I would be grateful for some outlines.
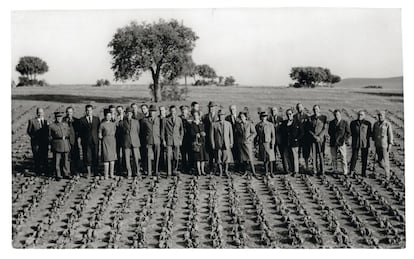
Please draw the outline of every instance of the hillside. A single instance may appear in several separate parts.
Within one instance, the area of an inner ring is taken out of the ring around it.
[[[403,78],[401,75],[400,77],[380,78],[347,78],[342,80],[342,81],[335,85],[335,87],[346,88],[361,88],[368,85],[380,85],[385,89],[395,89],[395,90],[404,88],[403,87]]]

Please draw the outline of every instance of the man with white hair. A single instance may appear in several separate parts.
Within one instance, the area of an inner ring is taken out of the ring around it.
[[[386,115],[385,111],[378,111],[378,120],[374,123],[372,137],[374,141],[375,145],[377,158],[379,163],[381,167],[383,167],[385,171],[386,179],[389,180],[390,176],[390,170],[389,153],[393,144],[394,144],[393,139],[393,133],[392,126],[390,122],[386,120]]]

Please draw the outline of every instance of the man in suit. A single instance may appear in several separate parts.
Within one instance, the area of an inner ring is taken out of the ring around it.
[[[229,110],[230,114],[226,116],[225,120],[229,122],[231,124],[234,138],[236,137],[234,133],[235,132],[235,128],[238,120],[237,113],[237,106],[233,104],[229,106]],[[240,160],[240,156],[238,148],[238,145],[233,145],[233,146],[231,149],[233,159],[234,163],[234,169],[233,167],[234,172],[238,172],[240,169],[240,164],[241,166]],[[236,142],[236,140],[233,141]]]
[[[319,174],[324,174],[324,161],[323,150],[322,146],[325,145],[325,136],[327,128],[327,116],[320,114],[320,105],[313,105],[313,115],[309,117],[308,123],[305,124],[305,141],[307,141],[306,145],[310,145],[311,149],[313,164],[313,173],[316,174],[318,170],[319,165]],[[305,162],[308,164],[309,156],[305,157]]]
[[[202,117],[202,121],[204,125],[206,134],[206,145],[205,143],[206,151],[209,156],[209,165],[210,173],[215,170],[214,169],[214,151],[212,147],[211,139],[210,135],[211,131],[211,126],[214,122],[218,120],[217,114],[216,112],[217,104],[212,101],[210,101],[208,105],[208,113],[206,114]]]
[[[198,102],[194,101],[193,103],[192,101],[190,108],[191,106],[191,112],[190,110],[191,116],[191,118],[189,119],[194,120],[193,115],[193,113],[197,111],[200,112],[200,116],[202,116],[200,109],[200,106]]]
[[[361,160],[362,168],[361,173],[364,178],[366,175],[366,170],[368,157],[368,153],[370,145],[371,131],[371,123],[365,119],[365,113],[362,109],[358,113],[358,118],[350,123],[350,127],[352,139],[352,154],[351,158],[350,169],[351,173],[355,173],[356,162],[357,162],[359,151],[361,151]]]
[[[273,177],[273,164],[275,160],[275,145],[276,141],[275,130],[274,124],[268,121],[269,115],[265,112],[267,111],[263,111],[259,113],[260,121],[255,127],[257,134],[255,141],[255,145],[259,146],[259,160],[264,162],[265,171],[266,175]],[[270,167],[270,172],[268,171]]]
[[[329,128],[328,133],[330,137],[330,144],[331,156],[333,167],[334,172],[337,172],[337,168],[338,158],[341,165],[344,175],[348,174],[347,162],[347,158],[346,143],[350,135],[350,130],[348,122],[342,119],[340,110],[336,109],[334,112],[334,118],[329,124]]]
[[[48,143],[49,145],[48,136],[49,131],[48,128],[48,123],[46,119],[44,119],[44,112],[43,108],[36,108],[36,117],[28,121],[27,133],[31,139],[31,147],[33,156],[34,164],[34,170],[37,175],[42,175],[48,173]]]
[[[167,118],[165,124],[165,131],[164,135],[165,135],[164,143],[167,148],[167,176],[173,175],[177,175],[180,147],[182,144],[184,134],[184,130],[183,123],[181,119],[177,114],[177,110],[176,106],[172,105],[169,109],[171,114]]]
[[[53,157],[55,168],[56,176],[56,180],[59,181],[62,177],[61,170],[62,170],[65,178],[70,178],[70,171],[69,154],[71,146],[70,139],[70,128],[67,123],[63,122],[63,112],[55,112],[55,122],[50,125],[49,130],[49,138],[51,142],[51,149],[53,153]]]
[[[283,120],[282,116],[279,116],[279,108],[275,106],[274,106],[270,108],[270,114],[267,119],[273,124],[275,132],[275,141],[274,150],[275,156],[279,150],[279,152],[282,162],[282,166],[285,173],[287,171],[286,167],[286,163],[284,159],[283,150],[280,127],[283,121]],[[276,168],[276,160],[275,162],[275,170]]]
[[[243,177],[247,175],[250,179],[251,175],[256,176],[256,173],[254,165],[254,161],[253,148],[254,140],[256,136],[256,131],[254,126],[252,122],[247,119],[247,112],[243,111],[239,113],[239,120],[237,121],[234,133],[235,137],[234,139],[237,146],[240,152],[240,160],[243,165],[242,171],[244,171]],[[251,174],[248,175],[246,169],[246,162],[250,165],[251,170]]]
[[[189,108],[187,105],[183,105],[180,107],[181,113],[180,117],[183,123],[184,131],[183,142],[181,146],[181,167],[183,172],[188,173],[192,170],[194,162],[191,156],[192,152],[192,141],[190,133],[190,129],[191,121],[189,114]]]
[[[308,121],[309,117],[306,113],[304,109],[304,107],[302,103],[297,103],[296,108],[297,113],[294,115],[294,119],[298,121],[301,127],[304,128],[304,126]],[[308,157],[308,159],[310,155],[311,145],[308,145],[309,141],[306,140],[307,136],[305,136],[300,140],[299,144],[299,148],[298,152],[299,156],[303,156],[303,158]],[[308,168],[308,162],[305,161],[305,164],[307,170]]]
[[[231,123],[225,120],[225,114],[223,110],[219,110],[218,115],[220,121],[213,122],[210,131],[210,139],[215,156],[215,160],[217,165],[219,169],[219,176],[222,176],[223,172],[224,167],[224,175],[228,177],[228,164],[233,160],[231,151],[233,147],[233,131]]]
[[[387,120],[386,121],[385,111],[378,111],[378,120],[374,123],[372,137],[374,141],[376,150],[377,160],[382,168],[384,168],[385,172],[386,179],[389,180],[390,178],[390,167],[389,154],[394,143],[392,124]]]
[[[132,108],[133,112],[133,116],[132,118],[137,120],[140,121],[143,117],[144,119],[144,116],[142,112],[140,112],[138,105],[139,104],[133,103],[132,103],[130,107]]]
[[[158,178],[159,172],[160,150],[161,136],[163,132],[161,132],[161,121],[159,116],[157,115],[158,111],[154,105],[150,105],[149,110],[149,116],[142,119],[140,132],[142,132],[143,139],[142,146],[146,146],[145,147],[147,162],[147,168],[148,175],[154,174],[152,175]],[[155,165],[154,172],[153,171],[153,160]]]
[[[88,179],[91,176],[92,172],[96,175],[98,175],[98,162],[99,140],[98,134],[100,123],[99,117],[93,115],[93,106],[89,104],[85,106],[85,115],[79,121],[79,134],[81,139],[81,143],[83,155],[84,164],[86,165]]]
[[[126,112],[126,118],[122,121],[119,124],[121,136],[122,142],[121,140],[122,147],[124,151],[126,163],[127,177],[129,180],[132,176],[131,157],[131,152],[135,161],[136,171],[136,175],[140,178],[140,167],[139,163],[140,155],[140,151],[139,147],[141,146],[139,135],[140,135],[140,125],[137,119],[133,119],[133,110],[131,107],[127,107]]]
[[[70,147],[69,157],[70,163],[70,169],[72,173],[76,173],[79,169],[80,155],[80,151],[79,130],[79,119],[73,116],[74,111],[73,107],[70,106],[66,108],[66,115],[63,119],[63,123],[64,122],[68,125],[70,132],[70,139],[69,137]]]
[[[147,163],[148,158],[147,157],[147,149],[146,145],[142,144],[140,148],[141,160],[142,171],[147,174],[150,175],[150,172],[147,171],[148,166]],[[142,118],[139,119],[140,126],[142,129],[142,123],[144,119],[149,117],[149,108],[147,104],[143,104],[140,106],[141,110]],[[143,143],[144,141],[143,131],[140,131],[140,142]]]
[[[286,161],[285,167],[294,175],[299,173],[299,147],[304,135],[303,127],[299,120],[295,119],[293,113],[293,109],[286,109],[286,115],[287,119],[282,122],[280,129],[281,130],[284,160]],[[286,170],[285,173],[289,173]]]
[[[163,132],[163,134],[161,136],[160,157],[159,170],[166,170],[167,161],[167,157],[166,153],[167,148],[165,145],[165,125],[167,118],[167,114],[166,107],[161,105],[159,108],[159,113],[158,117],[160,118],[160,122],[161,132]]]
[[[115,167],[118,174],[119,175],[121,175],[125,173],[126,168],[126,164],[124,151],[122,147],[122,134],[120,124],[124,119],[125,118],[124,107],[120,105],[116,107],[116,115],[115,119],[116,127],[116,131],[115,135],[116,141],[116,147],[117,159],[115,162]]]

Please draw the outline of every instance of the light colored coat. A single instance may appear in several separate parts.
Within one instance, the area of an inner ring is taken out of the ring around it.
[[[184,134],[184,129],[182,119],[178,116],[175,117],[175,122],[173,121],[173,117],[171,116],[166,118],[165,125],[165,133],[164,131],[166,144],[168,146],[181,146]]]
[[[380,122],[378,121],[374,123],[373,130],[372,138],[373,138],[376,147],[385,148],[390,144],[392,145],[394,144],[393,137],[393,133],[392,126],[389,121],[384,120],[386,121]]]
[[[210,140],[212,144],[212,148],[217,150],[222,149],[222,148],[224,144],[225,149],[228,150],[233,146],[233,131],[231,123],[227,121],[217,121],[212,124],[210,131]],[[222,128],[222,124],[223,122],[223,126]]]
[[[269,121],[265,121],[263,122],[259,122],[255,127],[257,135],[256,140],[257,145],[261,145],[264,143],[270,143],[272,147],[273,146],[274,146],[276,142],[275,129],[274,125],[270,122]]]

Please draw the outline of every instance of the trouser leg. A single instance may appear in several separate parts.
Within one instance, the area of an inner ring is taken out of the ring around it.
[[[331,157],[333,170],[336,172],[337,170],[337,147],[333,146],[334,147],[330,147]]]
[[[69,152],[66,152],[61,154],[63,162],[63,173],[65,177],[69,177],[70,175],[70,167]]]
[[[353,148],[352,151],[351,159],[350,164],[350,172],[355,171],[356,164],[358,157],[359,149],[355,148]],[[361,149],[361,159],[362,157],[362,153],[363,153]]]
[[[317,160],[319,160],[320,172],[322,174],[324,174],[324,166],[325,168],[324,161],[324,155],[321,148],[320,144],[317,143],[316,146],[316,153],[317,153],[316,157],[320,159]]]
[[[41,172],[40,167],[39,150],[39,146],[37,145],[33,145],[33,143],[31,147],[32,149],[33,158],[34,166],[34,172],[39,175]]]
[[[344,143],[342,146],[338,147],[338,155],[341,165],[343,173],[346,174],[348,173],[347,162],[346,146]]]
[[[284,147],[282,145],[278,145],[278,148],[282,163],[282,166],[285,173],[288,171],[288,166],[284,150]]]
[[[134,148],[132,149],[133,153],[133,156],[136,168],[136,175],[139,176],[140,176],[140,165],[139,161],[140,157],[140,148],[136,147],[138,148]]]
[[[290,148],[285,147],[283,150],[283,154],[285,173],[287,173],[291,171],[293,171],[291,157],[292,157]]]
[[[147,145],[146,148],[146,156],[147,160],[146,163],[147,166],[146,171],[147,169],[148,176],[152,175],[152,164],[154,156],[155,156],[153,148],[153,145]]]
[[[318,170],[318,165],[320,164],[320,160],[318,163],[318,156],[317,143],[312,143],[311,150],[311,154],[313,162],[313,173],[316,174]]]
[[[53,154],[55,169],[57,179],[58,178],[62,178],[61,171],[61,153],[55,152]]]
[[[131,159],[131,150],[130,148],[126,148],[124,149],[126,165],[127,172],[127,176],[130,177],[132,176]]]
[[[155,176],[158,176],[159,174],[160,159],[160,155],[161,149],[159,144],[155,144],[153,148],[154,152],[154,161],[155,167],[154,172],[155,170]]]
[[[173,151],[173,147],[171,146],[167,146],[167,174],[168,176],[172,175],[172,163]]]
[[[293,161],[294,171],[295,173],[299,173],[299,156],[298,151],[299,153],[298,149],[299,149],[298,147],[295,147],[291,148],[291,149]]]
[[[369,149],[367,148],[362,148],[361,151],[361,158],[362,168],[361,172],[363,176],[366,176],[366,170],[367,166],[368,156]]]

